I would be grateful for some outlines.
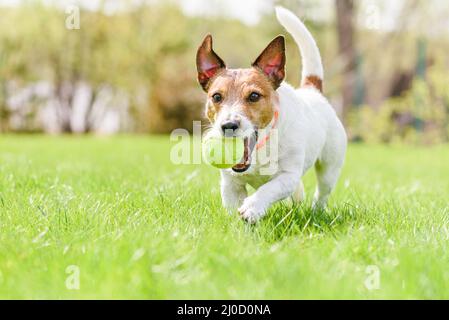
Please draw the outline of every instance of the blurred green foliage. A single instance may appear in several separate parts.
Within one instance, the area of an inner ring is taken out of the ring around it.
[[[206,33],[211,31],[218,40],[216,46],[229,65],[236,66],[250,64],[251,60],[246,61],[248,51],[257,57],[257,50],[262,50],[276,32],[264,30],[261,36],[254,37],[251,32],[241,32],[246,28],[239,20],[186,18],[177,6],[168,4],[144,6],[112,15],[91,11],[81,11],[80,30],[65,28],[66,12],[54,7],[32,2],[16,8],[1,8],[0,31],[0,85],[4,94],[0,96],[3,124],[3,131],[7,131],[6,89],[11,82],[20,87],[38,81],[47,81],[53,85],[56,97],[67,83],[86,82],[96,91],[106,85],[126,93],[130,100],[133,123],[132,130],[139,132],[168,132],[177,127],[191,128],[192,121],[203,118],[203,95],[196,81],[195,55],[197,47]]]
[[[350,133],[353,139],[376,143],[386,143],[405,142],[417,144],[435,144],[449,141],[449,92],[448,87],[449,75],[442,63],[437,63],[427,69],[426,79],[415,79],[410,90],[406,91],[400,97],[388,99],[376,108],[366,105],[353,109],[348,122]]]
[[[70,114],[75,94],[74,89],[67,91],[67,86],[75,87],[79,83],[88,84],[92,91],[86,118],[94,111],[95,99],[105,87],[127,98],[127,113],[132,122],[121,131],[165,133],[180,127],[191,129],[193,120],[203,119],[203,103],[204,95],[196,81],[195,53],[206,32],[213,34],[215,49],[230,67],[248,67],[273,37],[284,32],[272,14],[266,15],[257,26],[248,26],[237,20],[221,17],[187,17],[173,1],[161,2],[129,8],[114,14],[107,14],[102,10],[95,11],[81,10],[79,30],[69,30],[65,25],[68,14],[59,7],[31,1],[16,7],[0,7],[0,131],[27,130],[45,130],[42,121],[55,121],[37,117],[42,107],[42,99],[32,99],[15,109],[8,106],[8,101],[18,90],[39,82],[51,83],[52,97],[69,116],[60,116],[61,132],[73,132]],[[405,70],[413,70],[418,59],[416,49],[418,34],[358,30],[357,45],[360,57],[356,87],[358,98],[365,106],[355,106],[344,121],[352,139],[373,142],[389,142],[402,141],[418,143],[434,143],[448,141],[448,72],[447,41],[442,44],[438,38],[429,41],[428,55],[436,56],[434,63],[427,68],[425,79],[413,77],[413,85],[402,92],[400,96],[390,99],[391,80],[395,73]],[[326,71],[325,88],[326,95],[341,115],[341,71],[344,67],[338,55],[335,25],[331,22],[306,20],[307,24],[316,38],[323,56]],[[291,38],[287,36],[287,81],[298,86],[301,65],[297,48]],[[19,129],[10,125],[16,113],[26,120]],[[91,126],[85,125],[84,132],[95,131]],[[308,0],[306,6],[314,6]],[[56,114],[64,114],[56,109]],[[436,49],[435,43],[442,48]]]

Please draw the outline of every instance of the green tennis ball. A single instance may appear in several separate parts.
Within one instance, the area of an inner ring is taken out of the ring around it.
[[[244,155],[244,142],[242,138],[234,137],[209,137],[204,140],[203,145],[203,157],[206,162],[207,163],[217,168],[222,169],[228,169],[239,163],[242,159]]]

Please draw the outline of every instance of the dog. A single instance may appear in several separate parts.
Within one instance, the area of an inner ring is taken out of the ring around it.
[[[251,223],[257,223],[274,203],[289,198],[299,202],[304,200],[305,194],[301,178],[314,165],[317,179],[317,186],[313,201],[313,208],[325,208],[329,197],[340,175],[344,162],[347,146],[347,138],[345,130],[335,111],[323,94],[323,68],[319,50],[313,37],[299,18],[290,11],[282,7],[276,7],[276,15],[279,22],[291,35],[300,49],[303,67],[300,88],[295,89],[284,81],[286,60],[284,36],[277,36],[259,55],[250,68],[242,69],[228,69],[223,61],[213,50],[211,34],[207,35],[198,49],[196,59],[199,83],[207,95],[205,116],[211,121],[211,130],[206,134],[219,137],[228,136],[236,136],[244,139],[244,156],[241,162],[230,169],[221,169],[221,193],[223,206],[231,212],[239,212],[242,218]],[[269,141],[275,132],[277,136],[276,169],[269,173],[260,174],[268,164],[259,162],[259,154],[266,153],[268,148],[274,149]],[[248,197],[247,185],[254,188],[255,192]]]

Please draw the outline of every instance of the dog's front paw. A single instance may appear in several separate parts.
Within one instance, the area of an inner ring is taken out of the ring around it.
[[[257,222],[264,216],[266,212],[266,208],[255,197],[251,196],[245,199],[243,204],[238,210],[242,218],[246,221],[252,224],[256,223]]]

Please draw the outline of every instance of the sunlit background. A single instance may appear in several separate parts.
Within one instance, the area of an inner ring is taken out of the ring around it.
[[[285,33],[275,19],[273,6],[280,4],[294,11],[304,20],[316,38],[322,53],[325,69],[325,93],[344,122],[352,141],[432,144],[449,141],[449,4],[443,0],[420,1],[338,0],[263,0],[237,0],[119,1],[48,1],[0,0],[0,132],[16,132],[60,134],[75,133],[113,134],[118,133],[167,133],[176,128],[192,129],[192,120],[203,120],[203,93],[196,81],[195,52],[205,34],[212,33],[216,50],[230,67],[247,67],[274,36]],[[298,86],[301,65],[298,50],[289,35],[287,41],[287,81]],[[75,25],[79,8],[79,26]]]

